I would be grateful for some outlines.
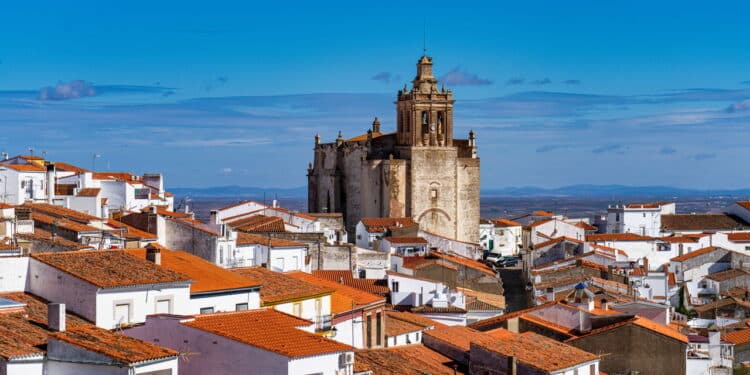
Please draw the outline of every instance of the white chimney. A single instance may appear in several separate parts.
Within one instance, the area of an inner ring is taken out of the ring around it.
[[[719,330],[713,329],[715,330],[709,330],[708,334],[709,344],[709,356],[711,364],[709,365],[712,367],[717,367],[721,365],[721,334]]]
[[[272,202],[272,207],[274,208],[278,208],[278,202],[275,198]]]
[[[53,162],[48,162],[46,166],[46,171],[47,201],[48,205],[53,203],[53,198],[55,194],[55,166]]]
[[[66,330],[66,311],[65,304],[61,303],[48,303],[48,329],[52,331],[63,332]]]

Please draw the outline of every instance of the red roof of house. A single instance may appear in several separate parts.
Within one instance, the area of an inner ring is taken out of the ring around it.
[[[63,332],[55,332],[50,335],[51,338],[68,343],[87,350],[92,351],[113,359],[122,364],[127,365],[131,365],[135,363],[178,356],[179,352],[151,343],[97,327],[93,325],[84,325],[71,328]]]
[[[383,233],[390,229],[394,229],[404,227],[412,226],[418,224],[410,217],[402,217],[400,218],[362,218],[361,221],[369,233]]]
[[[750,343],[750,328],[745,328],[747,329],[738,330],[731,332],[726,333],[722,335],[722,339],[730,342],[736,345]]]
[[[264,305],[273,305],[288,302],[292,300],[309,299],[331,294],[335,291],[330,288],[309,283],[280,272],[275,272],[263,267],[245,267],[231,269],[231,271],[245,277],[249,277],[262,285],[261,291],[261,300]]]
[[[586,241],[589,242],[612,241],[651,241],[657,239],[652,237],[644,236],[633,233],[607,233],[605,234],[592,234],[586,235]]]
[[[178,282],[187,282],[191,279],[184,275],[168,269],[160,267],[149,261],[133,256],[122,250],[80,250],[76,251],[32,254],[31,257],[37,260],[96,286],[103,288]]]
[[[429,242],[425,239],[421,237],[386,237],[385,239],[394,244],[429,244]]]
[[[705,247],[706,248],[698,249],[693,251],[670,259],[671,261],[680,262],[696,257],[702,255],[707,254],[721,248],[715,246]]]
[[[351,271],[335,271],[315,270],[311,273],[317,277],[342,283],[343,284],[369,293],[383,296],[389,294],[390,291],[387,285],[387,281],[382,279],[376,279],[354,278]]]
[[[177,251],[158,246],[161,256],[161,262],[160,267],[167,269],[186,276],[193,280],[190,289],[191,293],[200,293],[226,291],[256,287],[261,285],[259,282],[248,277],[244,277],[184,251]],[[125,249],[127,253],[141,259],[146,259],[147,248],[138,248],[136,249]]]
[[[361,372],[370,371],[374,374],[381,375],[422,375],[426,374],[439,375],[449,375],[464,374],[460,365],[449,358],[420,344],[380,349],[357,350],[355,354],[355,372]]]
[[[257,244],[267,246],[274,248],[281,247],[304,247],[308,246],[304,243],[278,238],[254,234],[242,232],[237,232],[237,246]]]
[[[354,309],[373,304],[385,303],[385,298],[381,296],[366,292],[343,284],[338,282],[325,279],[303,272],[291,272],[286,275],[311,284],[334,290],[331,301],[331,309],[332,313],[337,314],[350,311]]]
[[[515,221],[510,220],[508,219],[502,218],[494,221],[493,222],[496,227],[510,227],[523,226],[522,224]]]
[[[731,233],[727,233],[728,240],[734,242],[750,242],[750,232],[735,232]]]
[[[298,358],[343,352],[354,351],[353,347],[298,329],[297,327],[308,326],[313,323],[272,309],[259,309],[239,312],[196,315],[195,321],[185,322],[185,325],[224,337],[290,358]]]
[[[474,344],[480,346],[486,350],[494,352],[506,357],[516,357],[518,361],[533,367],[546,371],[554,371],[572,367],[576,365],[597,360],[599,356],[532,332],[524,332],[524,333],[505,338],[499,338],[498,343],[492,344],[488,342],[480,342]]]
[[[35,213],[40,212],[44,213],[44,214],[56,217],[61,217],[84,223],[88,223],[92,221],[98,221],[102,220],[101,218],[79,211],[59,206],[46,203],[35,203],[27,202],[22,205],[29,208]]]

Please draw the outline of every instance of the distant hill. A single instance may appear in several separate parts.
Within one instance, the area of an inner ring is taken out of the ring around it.
[[[750,197],[750,189],[728,189],[724,190],[688,189],[663,186],[639,186],[582,184],[553,188],[527,187],[511,187],[492,189],[482,189],[481,194],[488,197],[494,196],[501,197],[584,197],[613,198],[636,197],[694,197],[698,196],[707,197],[725,196]],[[220,187],[196,188],[172,188],[167,190],[179,196],[184,196],[214,198],[236,197],[257,198],[265,196],[270,199],[276,196],[280,198],[304,198],[307,194],[307,186],[288,188],[271,188],[232,186],[218,186]]]

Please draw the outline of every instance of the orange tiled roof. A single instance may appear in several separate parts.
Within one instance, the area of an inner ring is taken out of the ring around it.
[[[431,258],[420,256],[408,256],[406,257],[402,257],[403,261],[403,267],[406,268],[416,270],[432,265],[435,265],[447,268],[455,271],[459,271],[456,267],[451,264],[441,260],[438,258]]]
[[[495,308],[506,309],[506,300],[504,295],[477,291],[470,289],[459,287],[457,287],[458,291],[462,292],[466,296],[467,304],[468,305],[472,299],[476,301],[482,302],[487,304]],[[469,310],[473,309],[467,308]]]
[[[437,251],[432,251],[431,254],[440,258],[450,263],[461,265],[484,273],[490,276],[494,276],[497,274],[489,266],[476,260],[471,259],[455,255],[448,254]]]
[[[81,197],[94,197],[98,196],[101,190],[100,188],[85,188],[79,190],[76,196]]]
[[[92,172],[92,178],[96,180],[113,180],[122,181],[130,183],[135,182],[140,182],[141,178],[128,172]]]
[[[664,205],[670,204],[672,202],[647,202],[645,203],[639,203],[627,204],[626,207],[629,208],[645,208],[649,209],[658,208]]]
[[[299,242],[284,239],[265,236],[242,232],[237,232],[237,245],[240,246],[245,245],[258,244],[273,247],[271,248],[280,247],[306,247],[306,244]]]
[[[365,133],[351,138],[344,141],[347,142],[355,142],[364,141],[368,139],[368,134],[371,134],[372,138],[377,138],[384,135],[384,133],[380,132],[368,132],[370,133]]]
[[[296,328],[302,326],[309,326],[312,322],[270,309],[260,309],[238,312],[197,315],[194,321],[183,323],[188,326],[218,335],[291,358],[297,358],[342,352],[353,351],[354,348]]]
[[[298,300],[314,298],[332,294],[334,290],[330,288],[309,283],[295,278],[285,273],[275,272],[263,267],[232,268],[231,271],[245,277],[249,277],[262,285],[261,292],[261,300],[264,305],[273,305]]]
[[[702,255],[707,254],[713,251],[720,249],[719,247],[712,246],[699,249],[693,251],[670,259],[671,261],[680,262],[696,257]]]
[[[429,244],[429,242],[425,239],[421,237],[386,237],[385,239],[394,244]]]
[[[571,367],[580,364],[596,360],[600,357],[596,355],[577,348],[531,332],[525,332],[508,338],[499,338],[497,343],[489,343],[481,342],[475,344],[487,350],[494,352],[506,357],[516,357],[518,361],[530,366],[546,371],[554,371]]]
[[[497,227],[510,227],[523,226],[522,224],[515,221],[510,220],[508,219],[503,218],[495,220],[494,219],[493,224]]]
[[[533,211],[532,214],[533,216],[537,216],[552,217],[554,213],[550,212],[541,210],[536,210],[538,211]]]
[[[737,345],[741,344],[750,343],[750,328],[738,330],[731,332],[726,333],[721,337],[725,340]]]
[[[731,233],[727,233],[727,238],[728,236],[729,241],[736,242],[750,242],[750,232],[735,232]]]
[[[461,365],[447,357],[420,344],[416,344],[383,349],[358,350],[355,354],[355,372],[371,371],[375,375],[422,375],[426,374],[439,375],[453,375],[466,373]]]
[[[426,328],[423,326],[414,324],[410,322],[398,319],[393,318],[387,313],[385,317],[385,333],[387,337],[391,337],[424,330]]]
[[[108,219],[106,224],[111,227],[116,228],[109,232],[115,233],[129,239],[135,239],[144,240],[142,239],[154,240],[159,239],[157,235],[139,229],[122,222],[112,219]]]
[[[670,236],[666,237],[660,237],[661,240],[671,243],[696,243],[697,241],[695,238],[686,236]]]
[[[543,220],[538,220],[529,224],[528,226],[530,227],[534,227],[542,225],[555,220],[556,219],[541,219]]]
[[[35,296],[25,293],[3,293],[0,297],[22,303],[27,305],[20,311],[0,314],[0,358],[10,359],[44,354],[44,347],[50,332],[47,328],[48,319],[47,314],[47,301]],[[67,328],[73,328],[88,323],[83,319],[75,315],[68,313],[66,317]]]
[[[589,242],[612,241],[651,241],[657,239],[652,237],[644,236],[633,233],[607,233],[605,234],[592,234],[586,235],[586,241]]]
[[[750,225],[740,218],[733,215],[723,214],[674,214],[670,215],[661,215],[661,225],[663,229],[668,230],[723,230],[750,229]]]
[[[688,341],[687,336],[678,332],[666,325],[657,323],[649,319],[644,318],[640,317],[636,317],[633,323],[639,326],[661,334],[675,339],[687,343]]]
[[[495,341],[492,337],[484,333],[465,326],[442,326],[434,329],[425,331],[423,334],[451,345],[463,351],[469,352],[470,348],[470,344],[473,343]]]
[[[55,162],[55,169],[59,171],[72,172],[79,174],[84,173],[89,171],[83,168],[64,162]]]
[[[750,201],[738,201],[737,204],[746,209],[750,210]]]
[[[742,269],[729,269],[722,271],[718,272],[707,275],[705,277],[712,280],[720,282],[729,280],[735,278],[745,276],[749,274],[749,272]]]
[[[84,224],[64,218],[60,217],[54,217],[43,214],[39,212],[35,212],[32,214],[32,218],[35,222],[39,222],[58,227],[64,229],[79,233],[84,232],[99,232],[101,229]]]
[[[387,285],[387,281],[382,279],[373,279],[353,278],[352,271],[335,271],[315,270],[311,273],[316,276],[325,279],[334,281],[372,294],[381,295],[388,295],[390,291]]]
[[[21,239],[29,241],[37,241],[65,248],[78,250],[79,249],[92,249],[92,247],[81,243],[69,240],[60,236],[53,237],[51,233],[35,227],[33,233],[18,233],[16,236]]]
[[[387,311],[386,314],[390,319],[400,320],[414,325],[420,326],[424,328],[430,328],[446,326],[443,324],[418,314],[416,314],[406,311]]]
[[[303,272],[290,272],[285,275],[287,275],[310,284],[316,285],[334,290],[332,297],[332,305],[331,309],[334,314],[351,311],[356,308],[367,306],[372,304],[385,303],[384,297],[373,294],[333,281],[325,279]]]
[[[34,212],[42,212],[48,215],[56,217],[63,217],[72,220],[84,223],[88,223],[92,221],[98,221],[102,220],[101,218],[79,211],[55,205],[44,203],[33,203],[27,202],[22,205],[29,208]]]
[[[30,256],[39,261],[99,287],[105,288],[162,283],[185,282],[191,280],[186,276],[165,268],[160,267],[149,261],[135,257],[121,250],[99,250],[93,251],[81,250],[77,251],[33,254]]]
[[[248,277],[244,277],[191,254],[182,251],[170,250],[160,246],[161,258],[161,267],[165,268],[186,276],[193,280],[190,288],[191,294],[200,293],[224,291],[249,288],[260,286],[260,283]],[[139,248],[137,249],[126,249],[125,251],[133,256],[146,260],[146,248]]]
[[[283,219],[279,217],[275,217],[260,215],[256,215],[250,217],[229,222],[226,224],[240,231],[253,232],[285,232],[286,230],[284,224]]]
[[[629,255],[623,250],[614,248],[596,244],[595,243],[590,245],[590,247],[594,248],[596,252],[596,250],[600,250],[600,251],[608,254],[612,257],[614,257],[616,252],[619,255],[627,257]]]
[[[0,164],[0,166],[5,167],[21,172],[46,172],[46,168],[35,164]]]
[[[404,227],[412,226],[418,224],[410,217],[403,217],[399,218],[362,218],[361,220],[366,229],[370,233],[384,233],[390,229],[394,229]]]
[[[93,325],[85,325],[72,328],[62,332],[56,332],[50,335],[50,337],[103,355],[113,359],[124,365],[129,365],[140,362],[178,356],[178,352],[158,345],[100,328]]]
[[[575,226],[583,229],[586,231],[595,231],[599,229],[595,226],[589,224],[582,221],[579,221],[579,222],[575,224]]]

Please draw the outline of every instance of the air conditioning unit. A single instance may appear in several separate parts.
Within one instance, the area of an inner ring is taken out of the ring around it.
[[[349,365],[353,365],[354,361],[354,353],[341,353],[339,357],[339,367],[344,367]]]

